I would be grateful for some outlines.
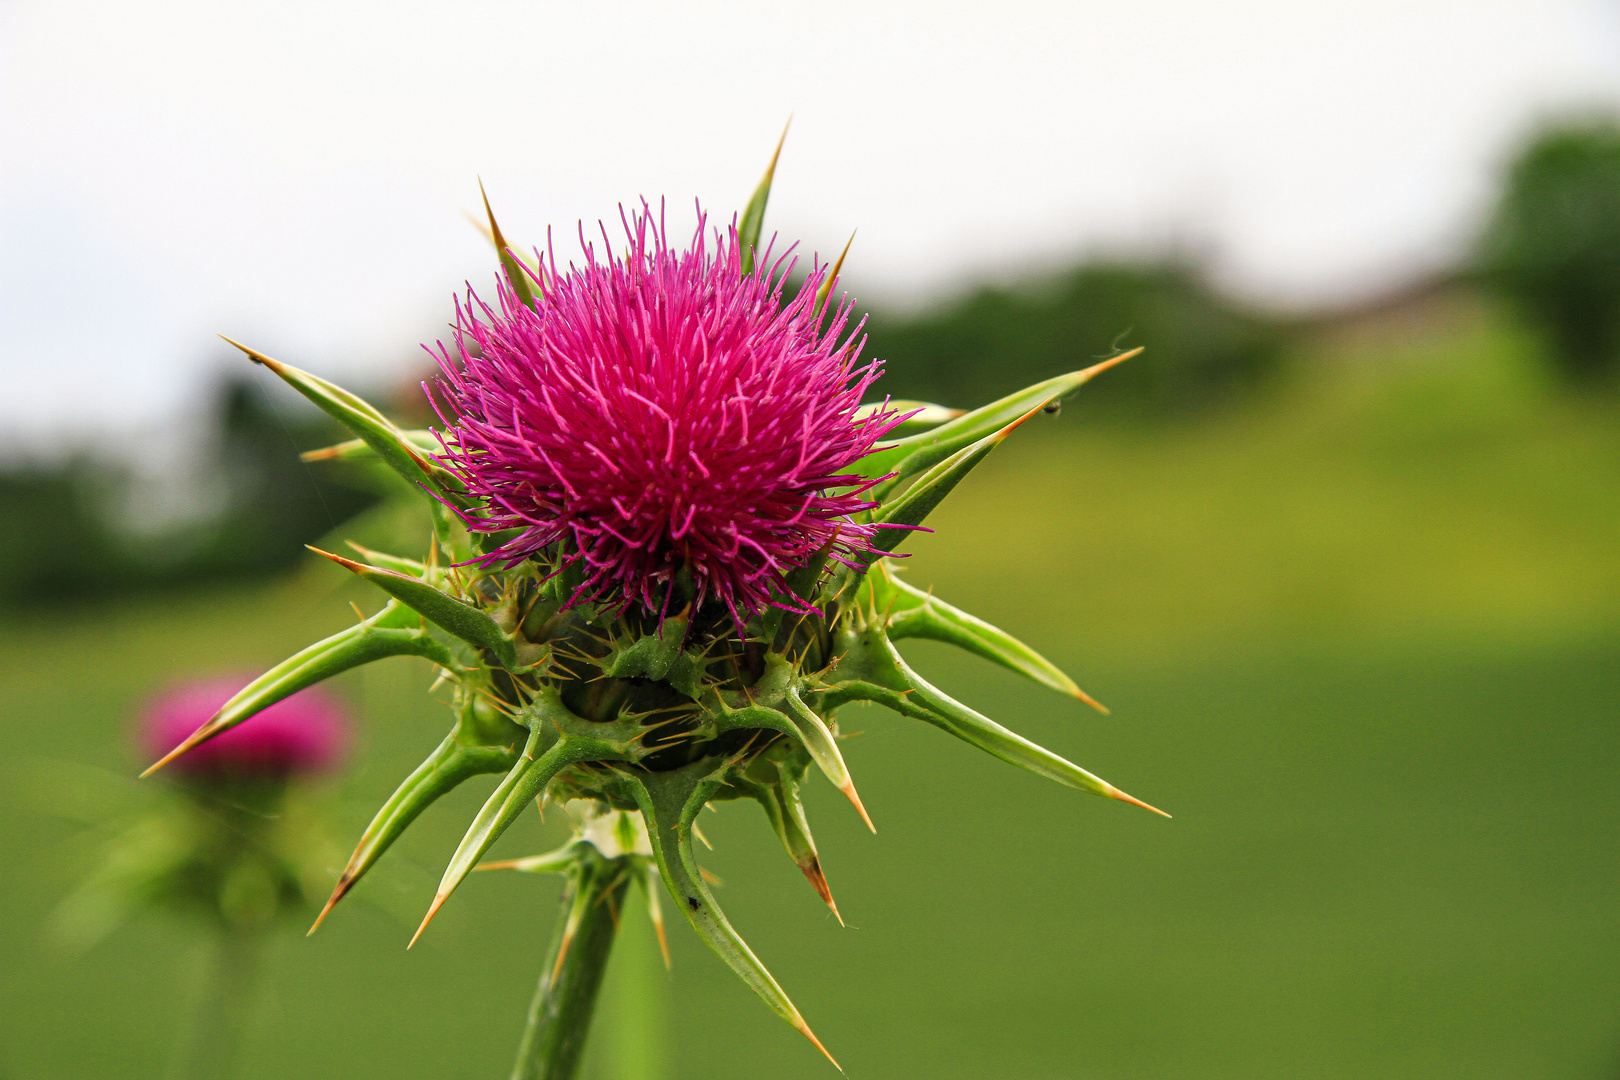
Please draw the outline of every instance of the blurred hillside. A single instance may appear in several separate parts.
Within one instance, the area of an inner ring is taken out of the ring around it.
[[[1620,869],[1611,855],[1620,824],[1614,774],[1620,748],[1620,410],[1610,398],[1568,393],[1549,363],[1546,342],[1516,307],[1464,289],[1301,330],[1266,387],[1192,423],[1093,423],[1084,402],[1032,421],[974,472],[907,548],[906,575],[1040,647],[1115,711],[1106,718],[982,663],[907,643],[925,675],[946,663],[962,699],[1177,815],[1172,822],[1043,783],[876,708],[851,712],[846,752],[880,832],[872,837],[826,785],[810,785],[818,845],[849,930],[832,921],[751,808],[727,805],[705,825],[728,913],[852,1074],[882,1080],[1076,1077],[1223,1080],[1255,1077],[1598,1080],[1620,1062]],[[554,912],[554,882],[482,874],[449,904],[413,951],[403,949],[489,780],[460,789],[421,820],[315,937],[282,942],[243,1078],[499,1076],[506,1067]],[[142,695],[176,675],[267,666],[379,603],[342,571],[307,556],[299,572],[276,581],[12,616],[0,628],[0,761],[51,755],[132,774],[122,728]],[[54,820],[0,799],[0,961],[0,1070],[18,1078],[161,1075],[193,964],[169,923],[142,921],[78,960],[41,952],[38,928],[92,851]],[[668,1080],[825,1079],[829,1069],[679,926],[672,928]],[[398,660],[340,680],[376,735],[335,798],[336,836],[350,838],[446,727],[425,663]],[[558,828],[529,814],[496,849],[495,858],[545,851]],[[85,641],[113,641],[91,681],[81,675]]]

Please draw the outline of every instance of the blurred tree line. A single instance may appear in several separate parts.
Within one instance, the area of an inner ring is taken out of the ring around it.
[[[1498,206],[1485,234],[1477,265],[1478,277],[1517,305],[1546,335],[1552,356],[1567,380],[1578,387],[1615,389],[1620,382],[1620,122],[1611,117],[1596,117],[1553,125],[1532,139],[1509,167]]]
[[[1148,346],[1142,354],[1085,389],[1086,408],[1136,420],[1173,420],[1216,408],[1258,387],[1278,367],[1286,328],[1220,293],[1194,263],[1177,259],[1087,262],[1016,290],[986,285],[953,303],[907,320],[876,311],[868,315],[869,353],[886,361],[882,389],[895,397],[920,399],[966,408],[991,401],[1044,378],[1081,368],[1138,345]]]
[[[887,362],[882,388],[893,396],[969,407],[1142,344],[1146,352],[1089,386],[1082,401],[1090,416],[1136,423],[1174,423],[1219,409],[1261,388],[1279,368],[1296,327],[1224,296],[1193,261],[1166,257],[1088,261],[1017,288],[987,284],[945,305],[910,316],[868,311],[868,355]],[[113,594],[275,574],[301,558],[302,548],[378,498],[332,466],[307,469],[297,452],[345,437],[329,420],[305,404],[275,406],[254,381],[225,383],[217,396],[211,443],[195,479],[207,489],[224,492],[217,511],[201,523],[153,535],[138,535],[121,526],[118,512],[131,498],[130,478],[121,467],[87,455],[56,464],[0,466],[0,606],[51,605]],[[1506,171],[1501,196],[1471,263],[1446,277],[1495,291],[1520,308],[1546,335],[1549,356],[1572,386],[1583,391],[1620,385],[1620,122],[1602,118],[1551,127],[1532,138]],[[428,416],[401,417],[420,425]]]
[[[120,520],[137,494],[129,466],[84,452],[58,463],[12,464],[0,470],[0,515],[8,526],[0,532],[0,605],[13,608],[63,605],[111,595],[264,576],[286,569],[302,555],[303,547],[378,498],[362,487],[347,486],[339,469],[306,469],[298,452],[344,438],[334,423],[313,409],[272,403],[257,383],[242,378],[224,383],[216,394],[211,429],[196,470],[185,480],[218,496],[216,507],[203,520],[147,533],[131,531]]]

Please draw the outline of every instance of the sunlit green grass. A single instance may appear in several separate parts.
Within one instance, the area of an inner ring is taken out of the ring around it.
[[[835,792],[812,792],[817,839],[849,930],[834,923],[747,804],[705,818],[722,903],[853,1077],[914,1078],[1605,1077],[1620,1067],[1620,418],[1613,407],[1564,400],[1536,378],[1531,343],[1489,313],[1470,313],[1423,335],[1375,334],[1312,344],[1312,365],[1264,400],[1182,428],[1093,430],[1081,405],[1007,443],[946,505],[906,572],[1048,652],[1115,711],[1107,718],[940,648],[916,648],[918,666],[963,699],[1175,815],[1173,822],[1037,781],[930,730],[875,709],[848,713],[846,753],[880,832],[871,837]],[[486,784],[458,793],[421,822],[315,938],[285,937],[246,1077],[471,1078],[505,1076],[551,919],[557,886],[546,879],[480,875],[461,890],[411,954],[403,947]],[[262,665],[345,622],[351,586],[321,568],[269,590],[176,597],[167,603],[19,622],[0,631],[0,759],[48,756],[130,771],[123,726],[142,694],[176,674]],[[41,951],[39,924],[83,863],[83,840],[15,798],[0,801],[0,1075],[18,1079],[161,1076],[196,960],[176,926],[148,918],[76,960]],[[676,922],[668,1001],[668,1079],[834,1076],[816,1052],[766,1011]],[[334,832],[345,842],[442,731],[421,665],[396,660],[343,683],[367,717],[361,764],[332,799]],[[542,848],[557,828],[526,820],[499,848],[512,855]]]

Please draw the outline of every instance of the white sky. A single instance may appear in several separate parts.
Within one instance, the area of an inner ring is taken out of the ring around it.
[[[550,3],[82,4],[0,0],[0,450],[54,445],[100,427],[126,433],[183,427],[224,356],[212,334],[221,330],[301,367],[362,381],[404,366],[417,341],[443,324],[459,281],[490,282],[490,255],[466,220],[482,174],[509,238],[522,242],[614,214],[618,201],[666,195],[679,222],[696,196],[722,217],[747,198],[786,116],[795,116],[766,225],[814,250],[836,249],[859,226],[846,281],[868,299],[911,303],[978,278],[1097,249],[1178,239],[1209,251],[1226,282],[1266,302],[1299,306],[1363,294],[1442,262],[1467,242],[1504,153],[1537,116],[1620,101],[1620,17],[1612,0],[1259,0],[1024,3],[554,4]]]

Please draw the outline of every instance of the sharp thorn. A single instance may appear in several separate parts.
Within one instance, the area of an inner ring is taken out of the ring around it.
[[[773,178],[776,166],[793,118],[792,113],[785,124],[765,174],[766,178]]]
[[[345,568],[357,573],[371,568],[366,565],[333,553],[322,550],[312,545],[306,544],[307,549],[337,563]]]
[[[321,925],[340,899],[345,895],[352,883],[351,879],[345,877],[340,879],[332,894],[307,932],[306,936],[312,936]]]
[[[1072,690],[1072,694],[1076,699],[1098,711],[1104,715],[1111,715],[1111,710],[1093,698],[1079,687],[1075,686]]]
[[[666,971],[672,970],[672,962],[663,921],[659,918],[654,924]]]
[[[279,375],[283,371],[283,365],[271,358],[220,333],[220,337],[225,341],[245,353],[252,362],[268,367]]]
[[[465,218],[492,244],[494,244],[494,238],[486,222],[470,211],[463,211]],[[482,187],[480,178],[480,187]]]
[[[801,1017],[795,1015],[795,1022],[793,1026],[803,1035],[813,1043],[834,1066],[841,1073],[845,1072],[837,1061],[832,1056]]]
[[[648,914],[656,933],[666,969],[666,971],[673,970],[662,913],[662,907],[654,890],[657,886],[656,870],[642,878],[647,893]]]
[[[1044,411],[1057,397],[1049,399],[1005,426],[991,436],[997,444],[1009,437],[1015,430],[1036,415]]]
[[[856,791],[852,780],[847,782],[840,789],[855,807],[872,833],[876,832],[875,826],[863,805]]]
[[[210,720],[164,756],[139,774],[140,778],[146,778],[191,749],[203,742],[214,733],[209,730],[214,720]]]
[[[839,912],[817,858],[812,855],[808,865],[801,864],[801,869],[815,890],[827,905],[842,927],[846,925]]]
[[[1088,380],[1096,375],[1138,355],[1142,352],[1144,347],[1138,347],[1129,351],[1107,359],[1082,370],[1078,374]]]
[[[450,894],[438,894],[434,899],[423,921],[413,936],[407,947],[408,951],[415,944]]]
[[[516,868],[522,860],[518,859],[507,860],[481,863],[476,865],[471,869],[474,871],[500,870]]]
[[[1111,798],[1137,806],[1170,819],[1171,815],[1108,784],[1107,796]]]

